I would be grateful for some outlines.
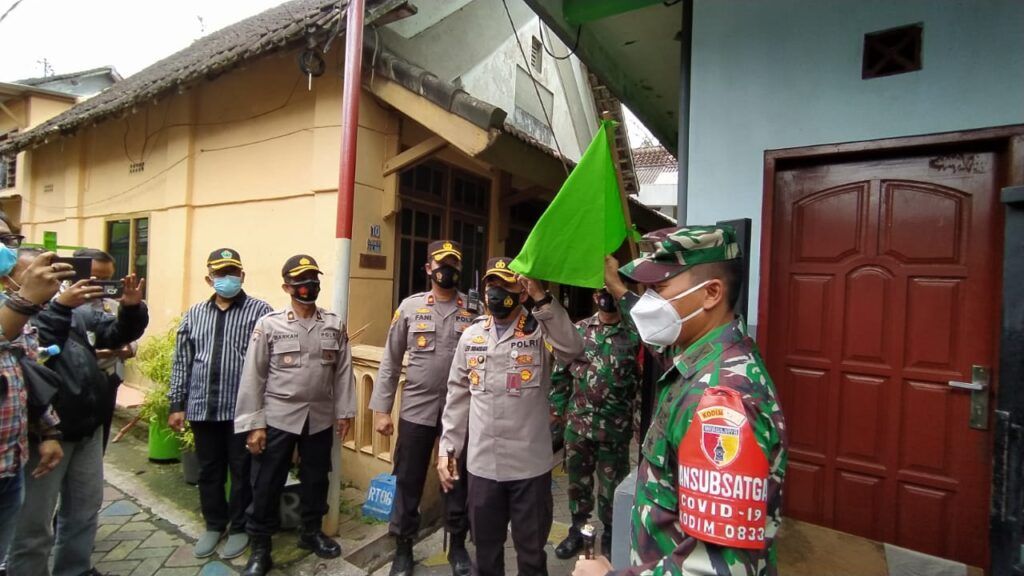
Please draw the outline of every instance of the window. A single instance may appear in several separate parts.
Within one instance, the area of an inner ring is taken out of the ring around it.
[[[113,257],[115,261],[115,278],[121,278],[133,272],[141,279],[147,279],[148,273],[149,217],[107,221],[107,244],[106,249]]]
[[[402,209],[399,214],[398,284],[396,290],[396,303],[412,294],[428,290],[429,284],[422,267],[427,261],[427,248],[430,242],[447,238],[461,243],[463,252],[463,272],[459,290],[467,291],[474,285],[475,275],[484,268],[487,256],[487,227],[489,210],[490,184],[488,180],[439,163],[425,163],[404,171],[400,178],[400,192],[402,200]]]
[[[531,58],[531,65],[534,71],[538,73],[542,73],[543,55],[543,47],[541,41],[537,36],[532,37]]]
[[[922,24],[915,24],[866,34],[864,40],[862,70],[862,79],[877,78],[910,72],[922,69]]]

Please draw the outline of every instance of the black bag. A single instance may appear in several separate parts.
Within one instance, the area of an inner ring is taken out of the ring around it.
[[[30,423],[38,420],[46,411],[47,407],[51,404],[61,385],[61,378],[55,371],[30,359],[22,353],[18,363],[22,370],[24,383],[27,391],[28,401],[28,415]]]

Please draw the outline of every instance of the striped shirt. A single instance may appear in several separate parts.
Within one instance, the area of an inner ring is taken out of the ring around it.
[[[245,295],[244,291],[236,296],[227,310],[222,310],[216,305],[215,296],[192,306],[183,317],[177,333],[169,394],[171,412],[184,411],[188,421],[234,421],[236,400],[244,361],[252,331],[258,319],[273,311],[268,302]]]

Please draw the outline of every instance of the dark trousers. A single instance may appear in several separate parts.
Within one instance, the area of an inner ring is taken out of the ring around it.
[[[301,434],[291,434],[268,425],[266,447],[262,454],[252,457],[252,475],[253,498],[246,531],[255,537],[268,537],[277,531],[280,523],[279,510],[280,499],[292,462],[292,456],[297,445],[299,454],[300,503],[303,532],[312,532],[321,530],[322,518],[328,510],[327,498],[331,465],[333,427],[313,434],[308,433],[308,421]]]
[[[440,426],[428,426],[399,419],[397,444],[395,449],[393,473],[396,477],[396,493],[390,521],[389,532],[397,537],[414,538],[419,528],[420,520],[419,507],[427,476],[431,471],[436,440],[440,434]],[[466,510],[467,484],[466,458],[464,449],[458,463],[460,480],[452,491],[443,495],[445,525],[449,532],[456,536],[465,535],[468,530],[468,522]]]
[[[547,575],[545,546],[551,529],[553,516],[553,504],[550,471],[540,476],[523,480],[498,482],[469,474],[468,499],[469,516],[476,553],[475,576],[504,576],[504,547],[509,521],[516,551],[518,574],[522,576]]]
[[[221,532],[229,528],[232,533],[244,532],[246,524],[246,511],[252,501],[252,491],[250,482],[251,466],[251,457],[245,446],[247,433],[235,434],[233,421],[217,422],[191,421],[190,425],[194,433],[196,454],[200,468],[198,483],[201,507],[207,530]],[[226,499],[224,487],[229,471],[231,476],[231,486],[230,497]]]

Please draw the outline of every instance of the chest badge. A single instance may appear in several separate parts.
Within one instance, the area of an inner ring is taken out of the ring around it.
[[[474,388],[478,388],[480,385],[480,376],[478,372],[472,369],[469,373],[469,377],[470,385]]]
[[[515,357],[517,365],[528,365],[533,364],[533,356],[529,354],[521,354]]]
[[[416,313],[421,314],[431,313],[429,308],[418,308],[417,310],[416,308]]]
[[[421,335],[417,338],[416,342],[418,347],[421,348],[425,348],[427,345],[427,341],[426,337]]]
[[[284,355],[283,360],[284,364],[290,365],[290,364],[294,363],[294,357],[290,355]]]
[[[422,330],[428,328],[428,324],[423,322],[421,322],[417,324],[417,329]]]
[[[525,383],[530,381],[533,379],[534,375],[533,371],[526,369],[522,369],[519,374],[522,382]]]
[[[480,335],[473,337],[472,342],[476,344],[482,344],[486,342],[486,340],[483,335]]]

